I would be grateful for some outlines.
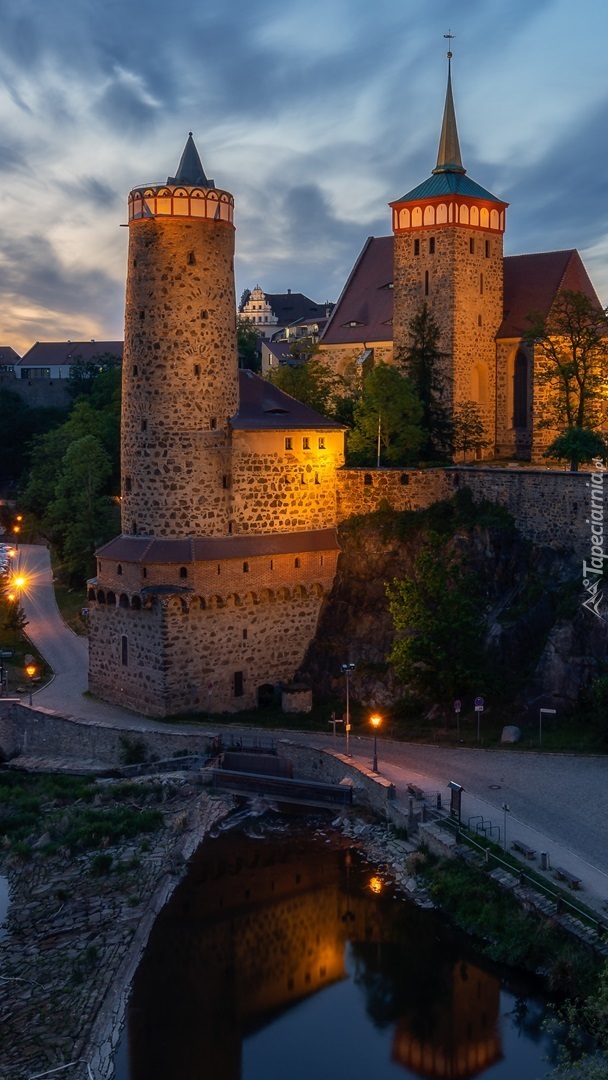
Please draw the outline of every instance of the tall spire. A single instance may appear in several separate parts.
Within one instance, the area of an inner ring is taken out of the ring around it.
[[[215,187],[214,181],[208,179],[205,175],[201,160],[191,132],[189,132],[188,139],[181,157],[176,176],[167,178],[167,184],[173,186],[182,186],[211,188]]]
[[[462,164],[451,85],[451,65],[452,51],[447,51],[448,63],[448,78],[443,120],[436,167],[434,173],[446,171],[464,173],[466,172]],[[451,39],[451,34],[443,35]]]

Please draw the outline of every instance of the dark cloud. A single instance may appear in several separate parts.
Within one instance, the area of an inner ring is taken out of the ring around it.
[[[121,197],[118,192],[96,177],[89,175],[82,175],[71,184],[62,183],[62,190],[70,192],[79,203],[85,200],[99,207],[109,207],[121,204]]]

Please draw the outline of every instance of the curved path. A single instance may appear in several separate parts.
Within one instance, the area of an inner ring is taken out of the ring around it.
[[[379,739],[379,771],[395,784],[399,801],[407,805],[407,782],[414,782],[426,791],[440,791],[445,802],[448,796],[447,783],[452,779],[463,786],[462,821],[480,815],[504,829],[503,803],[508,805],[507,838],[521,838],[537,851],[548,851],[553,865],[562,865],[580,876],[587,891],[603,901],[608,899],[608,758],[532,753],[519,750],[481,750],[396,743]],[[87,640],[76,635],[63,623],[56,606],[48,551],[43,546],[21,545],[19,550],[20,568],[31,580],[22,603],[28,620],[27,633],[55,672],[54,681],[35,693],[35,703],[67,715],[136,730],[192,731],[192,725],[163,724],[83,695],[87,688]],[[326,748],[343,749],[343,740],[329,735],[284,732],[272,733]],[[351,743],[354,759],[371,766],[371,740],[354,738]],[[253,731],[230,722],[230,731],[250,739]],[[205,724],[205,730],[221,731],[227,724]]]

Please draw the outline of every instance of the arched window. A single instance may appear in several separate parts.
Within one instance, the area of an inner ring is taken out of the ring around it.
[[[515,357],[513,379],[513,428],[528,429],[528,389],[529,385],[528,372],[528,356],[520,349]]]
[[[181,579],[186,579],[188,575],[188,573],[187,568],[182,566],[179,571],[180,580]]]
[[[488,404],[488,373],[487,366],[481,362],[474,365],[471,374],[471,394],[472,400],[479,404],[484,405]]]
[[[117,568],[117,575],[122,575],[123,571],[122,565],[118,563]]]
[[[294,561],[294,567],[296,568],[300,568],[301,563],[299,557],[296,557]]]

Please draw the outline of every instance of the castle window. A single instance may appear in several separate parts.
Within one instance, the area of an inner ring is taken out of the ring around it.
[[[148,568],[144,567],[142,569],[142,578],[146,579],[147,577],[147,569]]]
[[[409,478],[408,474],[404,473],[400,475],[400,484],[405,485],[409,484]]]
[[[371,474],[367,473],[364,476],[364,485],[368,485],[368,486],[373,484],[373,482]]]
[[[243,671],[238,671],[234,673],[234,696],[239,697],[243,696],[244,690],[244,686]]]
[[[488,258],[490,257],[490,244],[489,240],[485,240],[485,257]]]
[[[292,437],[285,437],[285,450],[292,450],[293,446],[293,444]]]
[[[324,556],[322,555],[320,555],[320,566],[323,566],[324,564]]]
[[[118,564],[117,567],[117,575],[120,576],[123,574],[123,569],[121,564]]]
[[[141,423],[141,432],[143,433],[147,431],[147,420],[142,418]]]
[[[228,533],[231,535],[233,532],[233,523],[234,522],[230,521],[228,523]]]
[[[141,309],[139,315],[140,320],[144,320],[145,318],[145,309]]]
[[[201,318],[202,320],[206,320],[208,317],[208,311],[205,309],[204,308],[201,312]]]
[[[315,473],[315,478],[314,483],[317,485],[321,484],[320,483],[318,473]]]
[[[303,437],[302,444],[303,449],[307,450],[310,449],[310,441],[309,437]]]
[[[433,255],[435,252],[435,238],[430,238],[429,241],[429,254]]]
[[[294,567],[296,568],[300,568],[301,563],[299,557],[296,557],[294,560]]]
[[[129,493],[132,489],[132,485],[131,478],[129,477],[125,477],[125,492]]]
[[[414,243],[414,254],[415,256],[419,256],[420,252],[420,240],[415,238]]]
[[[221,565],[219,564],[217,564],[217,574],[219,575],[221,572]]]
[[[215,417],[211,417],[210,420],[210,429],[212,430],[216,430],[217,428],[217,421]]]
[[[470,254],[474,254],[475,252],[475,240],[472,236],[469,239],[469,248]]]
[[[478,316],[478,327],[481,327],[483,323],[482,316],[480,313]]]
[[[196,265],[196,258],[194,252],[190,251],[188,255],[188,260],[187,258],[188,265]]]
[[[482,272],[480,275],[480,286],[479,284],[480,290],[480,294],[483,295],[484,289],[484,276]]]
[[[186,579],[188,575],[188,572],[186,567],[181,567],[179,571],[179,575],[180,579]]]
[[[517,429],[528,429],[528,359],[525,353],[519,350],[515,359],[513,379],[513,427]]]
[[[132,523],[132,535],[137,535],[137,524],[135,520],[133,520]]]
[[[484,405],[488,404],[488,370],[486,365],[482,363],[478,363],[474,365],[471,374],[471,396],[472,400],[479,404]]]
[[[128,640],[126,635],[121,635],[121,662],[122,666],[128,666]]]
[[[199,379],[201,372],[201,368],[199,364],[195,364],[194,367],[194,376]]]
[[[274,568],[274,560],[272,559],[270,559],[270,570],[273,570]]]
[[[244,573],[248,573],[249,571],[249,563],[245,561],[243,564],[243,571]]]
[[[222,486],[224,490],[228,489],[230,485],[229,482],[229,476],[227,475],[223,475],[222,478]]]
[[[138,376],[138,365],[133,365],[132,369],[132,373],[134,377]]]
[[[248,631],[245,627],[242,632],[242,636],[243,640],[247,640],[248,636]]]
[[[424,291],[425,296],[429,296],[429,272],[425,270]]]
[[[321,449],[325,449],[325,438],[323,437],[319,437],[318,440],[318,448]]]

